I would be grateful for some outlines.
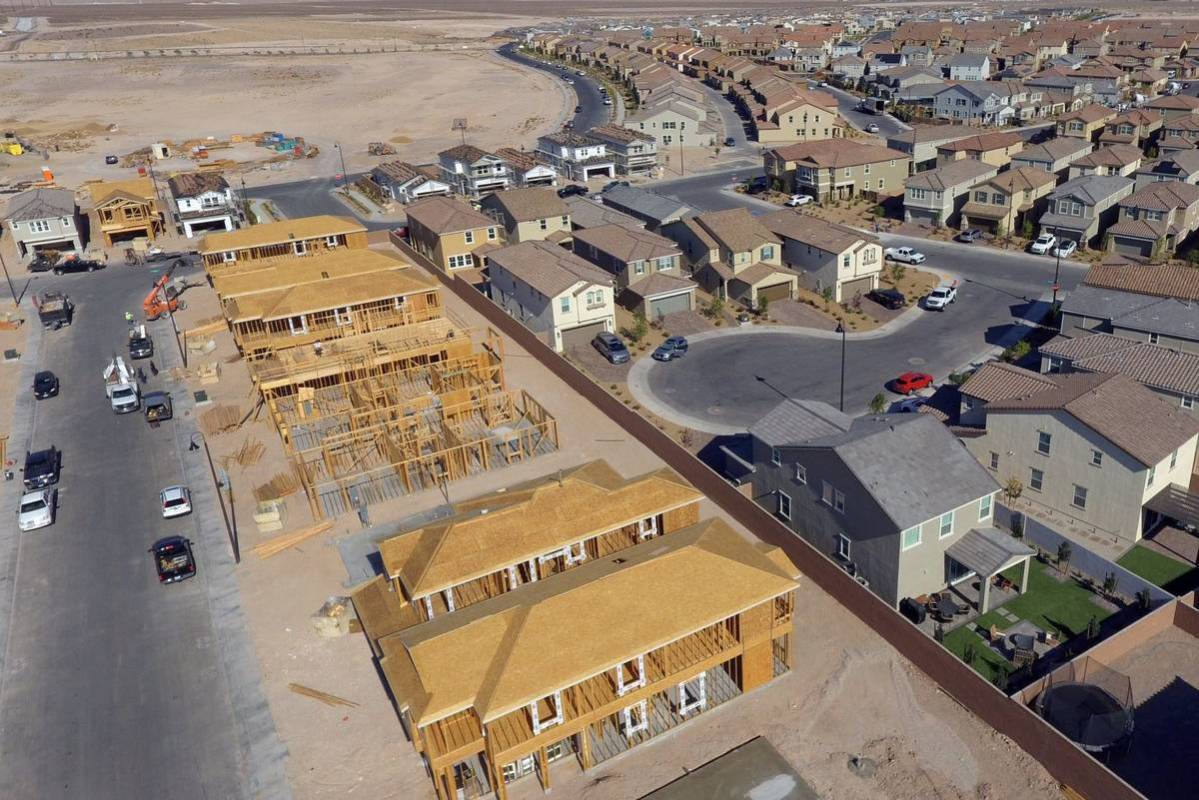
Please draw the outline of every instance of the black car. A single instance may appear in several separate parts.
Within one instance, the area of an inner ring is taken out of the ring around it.
[[[28,265],[28,271],[33,272],[47,272],[53,269],[57,262],[57,258],[50,258],[44,255],[38,254]]]
[[[580,105],[576,105],[575,110],[575,114],[580,113],[583,111],[583,107]]]
[[[593,345],[611,364],[624,364],[630,360],[630,354],[624,343],[615,335],[609,332],[600,332],[593,340]]]
[[[52,446],[48,449],[31,452],[27,452],[23,472],[23,482],[26,489],[31,491],[58,483],[61,461],[61,453],[56,447]]]
[[[131,358],[134,359],[142,359],[152,357],[154,353],[154,347],[152,339],[147,336],[145,337],[134,337],[129,339],[128,346]]]
[[[724,143],[725,147],[733,147],[736,145],[736,141],[734,137],[730,136],[725,138]]]
[[[34,394],[36,399],[44,399],[57,396],[59,391],[59,380],[55,374],[49,371],[40,371],[35,374],[33,385]]]
[[[171,536],[156,541],[148,551],[154,556],[155,566],[160,583],[172,583],[181,581],[194,576],[197,571],[190,540],[180,536]]]
[[[60,275],[68,273],[89,272],[104,268],[104,263],[99,261],[80,259],[70,259],[57,264],[53,269],[53,274]]]
[[[651,357],[655,360],[664,362],[680,358],[685,355],[688,349],[688,343],[685,337],[677,336],[666,339],[653,353]]]
[[[965,243],[972,243],[981,239],[982,235],[982,231],[978,229],[970,229],[961,232],[957,237],[958,241]]]
[[[577,195],[586,195],[589,191],[586,186],[575,184],[569,184],[559,189],[557,193],[560,198]]]
[[[907,304],[906,298],[902,293],[895,289],[875,289],[866,294],[867,299],[874,301],[885,308],[894,310],[902,308]]]
[[[107,155],[105,158],[105,163],[108,165],[114,165],[118,164],[119,160],[116,155]]]

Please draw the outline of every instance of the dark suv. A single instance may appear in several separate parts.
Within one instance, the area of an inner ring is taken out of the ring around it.
[[[593,345],[611,364],[624,364],[630,360],[630,354],[624,343],[615,335],[609,332],[600,332],[593,340]]]
[[[876,289],[867,293],[866,297],[871,300],[887,309],[896,310],[906,306],[906,298],[902,293],[895,289]]]
[[[152,339],[147,336],[145,337],[133,337],[129,339],[128,346],[131,358],[134,359],[140,359],[152,357],[154,353],[154,347]]]
[[[31,452],[27,452],[23,472],[23,482],[26,490],[31,491],[58,483],[61,461],[61,454],[56,447],[52,446],[48,449]]]
[[[61,262],[54,266],[53,273],[59,275],[68,273],[89,272],[104,268],[104,263],[99,261],[80,259],[70,259]]]

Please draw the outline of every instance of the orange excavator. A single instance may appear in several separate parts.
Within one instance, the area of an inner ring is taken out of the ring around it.
[[[156,282],[143,301],[144,316],[147,321],[152,321],[167,313],[172,313],[183,307],[178,295],[183,291],[167,285],[176,268],[183,264],[183,260],[177,260]]]

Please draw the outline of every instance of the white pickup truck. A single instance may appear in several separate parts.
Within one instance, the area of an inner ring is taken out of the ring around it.
[[[913,264],[919,264],[924,262],[926,258],[924,254],[910,247],[890,247],[884,250],[884,258],[897,262]]]
[[[137,411],[140,407],[140,390],[135,375],[128,367],[123,358],[116,356],[103,371],[106,393],[114,413],[122,414]]]

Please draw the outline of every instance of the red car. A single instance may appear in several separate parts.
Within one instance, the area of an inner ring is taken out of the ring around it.
[[[915,372],[907,372],[900,375],[894,382],[895,392],[902,394],[911,394],[921,389],[931,386],[933,382],[933,378],[930,374]]]

